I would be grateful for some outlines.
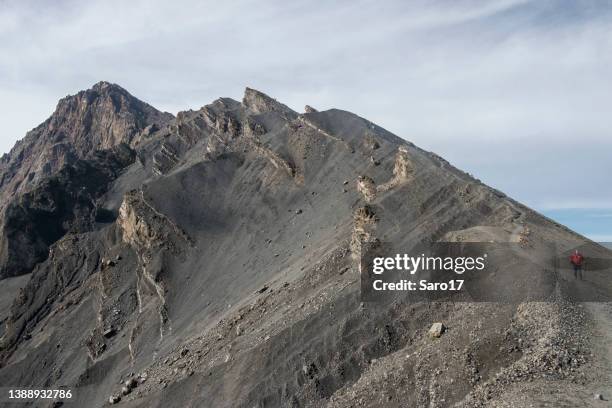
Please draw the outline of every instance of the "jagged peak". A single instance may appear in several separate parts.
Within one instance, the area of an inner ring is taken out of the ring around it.
[[[63,166],[79,158],[84,158],[96,150],[106,150],[123,143],[130,144],[138,140],[138,136],[152,125],[160,127],[168,123],[174,118],[172,114],[161,112],[135,97],[118,85],[105,81],[100,81],[90,88],[60,99],[52,115],[44,122],[26,134],[24,138],[16,142],[10,152],[2,157],[0,163],[0,198],[7,194],[25,189],[34,184],[41,178],[54,174]]]
[[[274,99],[260,91],[253,88],[247,87],[246,86],[244,94],[243,101],[243,102],[252,100],[258,98],[269,100],[273,100]]]
[[[83,103],[87,105],[91,104],[98,100],[102,100],[110,98],[123,99],[133,105],[138,105],[149,106],[132,95],[124,88],[116,84],[105,81],[100,81],[91,86],[91,88],[77,92],[76,94],[69,95],[59,100],[55,113],[61,110],[62,107],[68,106],[77,103]],[[152,106],[151,109],[155,109]]]
[[[246,87],[242,102],[244,106],[255,113],[278,112],[287,113],[293,115],[298,115],[293,110],[262,92],[252,88]]]
[[[138,112],[150,117],[155,116],[154,122],[161,124],[173,119],[175,117],[171,113],[159,111],[154,107],[134,96],[124,88],[117,84],[102,80],[94,84],[88,89],[79,91],[76,94],[68,95],[58,101],[56,109],[53,115],[48,119],[53,120],[54,116],[65,114],[65,109],[77,106],[81,108],[92,105],[99,102],[104,103],[109,102],[108,107],[114,106],[116,112],[123,110],[131,111],[134,113]]]
[[[105,109],[112,109],[108,113],[114,112],[127,111],[138,116],[144,117],[148,117],[157,124],[161,124],[174,118],[172,114],[160,111],[129,93],[126,89],[117,84],[106,81],[99,81],[91,86],[91,88],[84,90],[72,95],[69,95],[59,100],[56,109],[50,119],[52,121],[59,116],[61,118],[65,117],[67,112],[76,109],[83,110],[90,106],[97,104],[101,105],[102,109],[98,114],[103,113]]]
[[[95,90],[101,92],[115,91],[124,92],[128,93],[127,92],[124,88],[118,85],[117,84],[102,80],[98,82],[91,87],[91,90]]]

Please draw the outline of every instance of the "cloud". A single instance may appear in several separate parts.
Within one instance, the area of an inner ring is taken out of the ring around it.
[[[537,208],[612,207],[612,194],[605,175],[612,173],[612,165],[606,153],[612,149],[612,116],[608,111],[612,101],[612,53],[612,22],[610,8],[604,2],[520,1],[417,1],[263,2],[253,1],[225,2],[199,1],[171,2],[137,0],[130,2],[98,1],[9,2],[0,9],[0,53],[11,57],[0,60],[0,121],[4,124],[0,148],[5,152],[26,131],[47,118],[58,98],[85,88],[102,79],[119,83],[138,97],[163,110],[176,111],[201,106],[222,95],[239,99],[246,85],[261,89],[298,110],[306,103],[321,109],[336,107],[352,111],[427,149],[433,150],[484,181]]]

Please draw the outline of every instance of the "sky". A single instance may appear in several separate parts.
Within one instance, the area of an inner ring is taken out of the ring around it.
[[[223,95],[240,100],[245,86],[255,87],[301,112],[306,103],[320,110],[338,108],[354,112],[427,150],[431,150],[490,185],[594,239],[612,242],[612,190],[608,175],[612,174],[612,74],[612,1],[501,0],[497,1],[299,1],[124,1],[106,0],[37,2],[0,0],[0,151],[5,152],[29,130],[50,116],[59,98],[86,89],[101,80],[117,83],[145,102],[171,113],[200,107]]]

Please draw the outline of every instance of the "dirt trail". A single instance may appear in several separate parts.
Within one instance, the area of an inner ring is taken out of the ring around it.
[[[602,394],[606,401],[599,401],[599,406],[612,406],[612,303],[600,302],[590,302],[584,304],[587,310],[591,313],[594,324],[592,336],[592,349],[595,372],[599,374],[596,380],[592,385],[593,393],[597,393]]]

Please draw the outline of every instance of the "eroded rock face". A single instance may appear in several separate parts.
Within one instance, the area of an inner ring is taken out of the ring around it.
[[[270,112],[277,112],[289,115],[293,117],[297,116],[297,114],[285,105],[281,103],[261,92],[251,88],[246,88],[242,103],[246,107],[253,112],[258,114]]]
[[[377,191],[382,192],[395,188],[411,180],[414,170],[412,163],[409,156],[408,148],[405,146],[400,146],[396,154],[394,163],[393,176],[389,181],[377,187]]]
[[[119,86],[101,81],[90,89],[60,100],[54,113],[42,124],[28,133],[24,139],[20,140],[10,152],[2,157],[0,164],[0,198],[4,200],[35,185],[40,179],[54,174],[66,165],[86,156],[95,151],[109,149],[122,143],[129,145],[140,132],[144,132],[151,125],[160,126],[171,120],[173,115],[160,112],[143,102],[135,98]]]
[[[90,230],[103,210],[96,207],[96,201],[106,190],[109,184],[118,176],[122,169],[134,162],[135,152],[125,145],[121,145],[114,148],[98,152],[88,160],[82,159],[69,166],[65,167],[54,176],[43,180],[33,189],[10,200],[3,212],[0,224],[0,278],[19,275],[30,272],[35,265],[46,258],[49,246],[67,233],[78,233]]]
[[[130,336],[129,350],[132,357],[139,351],[139,334],[152,324],[149,310],[159,317],[158,329],[161,340],[169,325],[165,294],[166,290],[165,283],[161,276],[163,272],[164,257],[176,255],[190,246],[192,242],[185,232],[167,217],[154,208],[146,199],[143,191],[132,191],[126,194],[119,210],[117,224],[121,232],[123,242],[132,248],[136,252],[138,260],[136,295],[139,301],[139,312]]]
[[[189,244],[191,240],[183,230],[167,217],[154,208],[145,198],[145,193],[141,190],[134,190],[126,194],[122,203],[119,209],[119,215],[117,220],[117,224],[122,232],[123,241],[134,248],[140,253],[144,253],[154,248],[161,248],[159,247],[172,248],[178,240]]]
[[[400,182],[409,180],[410,177],[414,170],[413,170],[408,151],[407,147],[403,146],[399,146],[395,161],[393,173],[395,178],[399,180]]]
[[[367,206],[360,207],[355,210],[353,217],[353,230],[350,247],[353,259],[358,261],[361,259],[363,246],[368,243],[372,243],[377,240],[376,235],[376,226],[378,219],[372,206],[366,205]]]
[[[125,196],[124,200],[119,210],[119,216],[117,222],[122,232],[123,241],[128,245],[145,250],[149,249],[156,245],[159,245],[162,238],[162,232],[160,228],[154,228],[151,224],[154,219],[148,220],[145,217],[153,215],[151,210],[144,202],[142,196],[142,192],[132,192]]]
[[[162,113],[132,96],[121,87],[107,82],[100,82],[87,91],[81,92],[74,96],[70,96],[60,100],[56,110],[46,125],[47,132],[57,140],[66,139],[74,148],[79,156],[91,151],[108,149],[121,143],[130,144],[136,135],[153,125],[162,125],[172,119],[171,115]]]
[[[377,189],[374,181],[371,177],[367,176],[360,176],[357,181],[357,189],[362,195],[365,201],[369,203],[373,201],[376,197],[376,193]]]

